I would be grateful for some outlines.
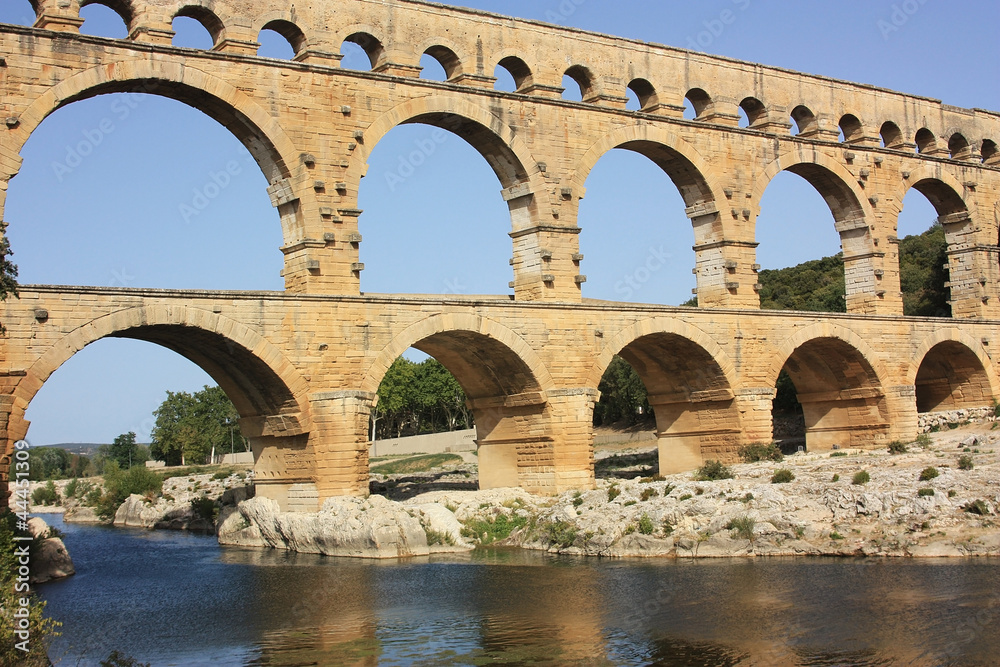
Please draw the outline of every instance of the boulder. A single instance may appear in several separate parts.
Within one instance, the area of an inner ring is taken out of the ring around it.
[[[64,515],[63,520],[68,523],[94,524],[99,523],[103,523],[103,521],[97,514],[94,508],[86,506],[76,506],[72,508],[68,508]]]
[[[263,546],[305,553],[364,558],[394,558],[427,555],[429,551],[425,531],[420,521],[409,514],[403,507],[380,496],[365,498],[330,498],[325,501],[319,513],[282,513],[274,500],[258,497],[239,503],[238,513],[228,514],[219,529],[219,541],[223,544],[240,544],[250,546],[247,542],[258,542]]]
[[[32,517],[28,522],[28,528],[32,536],[40,541],[39,546],[31,553],[29,583],[41,583],[70,576],[76,573],[71,557],[60,537],[50,537],[51,529],[45,521],[38,517]]]
[[[163,511],[150,503],[142,496],[133,493],[117,510],[112,525],[148,528],[153,528],[163,515]]]
[[[438,503],[428,503],[408,507],[409,511],[421,522],[425,529],[446,536],[454,546],[472,547],[461,534],[462,525],[452,511]]]

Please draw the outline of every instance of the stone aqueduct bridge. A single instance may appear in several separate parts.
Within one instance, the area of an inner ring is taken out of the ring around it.
[[[20,149],[48,114],[77,100],[114,92],[144,92],[178,99],[214,117],[245,144],[267,176],[283,229],[286,291],[278,293],[214,293],[29,286],[4,306],[0,362],[6,474],[14,441],[26,435],[25,408],[50,374],[82,347],[105,336],[148,340],[178,352],[208,371],[235,401],[256,456],[258,491],[293,509],[312,509],[326,496],[367,492],[367,421],[381,377],[395,358],[411,345],[432,354],[454,373],[469,397],[477,421],[482,485],[518,485],[542,493],[594,484],[591,417],[600,377],[616,352],[640,372],[655,406],[663,471],[690,469],[706,457],[730,457],[740,443],[769,439],[775,381],[783,367],[790,373],[805,409],[810,448],[868,444],[915,435],[918,410],[986,404],[1000,392],[997,363],[1000,275],[997,244],[1000,221],[1000,116],[896,92],[543,24],[408,0],[291,3],[277,0],[105,0],[130,27],[125,41],[79,35],[81,0],[32,0],[38,16],[34,28],[0,25],[0,206],[21,162]],[[494,170],[511,213],[513,298],[362,296],[358,196],[369,153],[390,130],[403,123],[432,124],[459,135],[480,152]],[[652,307],[584,301],[576,215],[590,168],[613,147],[638,151],[659,165],[681,191],[693,227],[699,308]],[[754,226],[762,194],[772,178],[785,169],[806,178],[827,200],[842,240],[848,293],[846,315],[759,312]],[[902,318],[895,220],[910,188],[923,192],[936,208],[947,234],[953,320]],[[178,15],[196,18],[211,32],[216,44],[209,52],[171,47],[171,20]],[[256,57],[257,35],[265,27],[285,35],[297,53],[291,62]],[[370,55],[371,72],[338,68],[342,43],[355,42]],[[423,53],[436,57],[448,74],[445,83],[418,79]],[[497,92],[492,74],[499,63],[515,77],[517,92]],[[581,85],[582,103],[561,99],[564,73]],[[628,88],[640,98],[641,111],[625,109]],[[696,120],[682,118],[685,97],[695,106]],[[738,127],[741,107],[751,125]]]

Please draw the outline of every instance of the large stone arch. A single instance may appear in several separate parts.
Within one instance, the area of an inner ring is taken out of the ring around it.
[[[1000,381],[993,362],[981,341],[953,327],[935,331],[924,339],[916,350],[907,370],[907,381],[915,386],[916,409],[918,413],[974,407],[988,407],[1000,392]]]
[[[15,411],[22,415],[33,397],[52,373],[87,345],[105,338],[129,338],[154,343],[178,353],[199,366],[217,381],[234,402],[251,436],[299,435],[309,430],[308,385],[288,359],[260,334],[220,314],[188,306],[143,306],[114,312],[94,320],[68,333],[34,362],[13,392]]]
[[[21,167],[20,151],[37,127],[52,113],[74,102],[103,94],[127,92],[153,94],[177,100],[209,115],[235,135],[253,156],[270,184],[269,193],[280,215],[285,245],[301,241],[305,234],[302,210],[316,210],[315,194],[299,182],[306,176],[299,162],[299,153],[276,119],[245,94],[230,84],[188,65],[137,60],[117,62],[83,71],[49,88],[35,99],[17,118],[17,126],[0,137],[6,151],[0,152],[0,178],[11,180]],[[2,188],[0,198],[7,194]],[[0,199],[0,214],[4,202]]]
[[[555,439],[547,427],[550,415],[546,390],[553,386],[553,381],[543,362],[523,339],[507,328],[486,318],[464,313],[434,315],[413,324],[396,336],[369,367],[362,385],[362,391],[374,394],[390,365],[408,348],[414,347],[435,358],[452,373],[464,390],[476,424],[481,488],[516,486],[546,493],[553,472]]]
[[[678,188],[688,208],[720,201],[722,190],[714,177],[712,168],[694,147],[681,137],[668,129],[646,124],[618,128],[602,136],[581,158],[571,178],[574,188],[583,193],[590,173],[602,157],[616,147],[635,151],[649,158],[667,174]]]
[[[678,190],[686,206],[685,214],[691,221],[696,267],[698,304],[705,307],[744,305],[732,293],[733,280],[725,266],[734,262],[748,272],[752,262],[742,261],[748,244],[732,220],[719,213],[720,202],[727,200],[723,188],[719,185],[712,167],[693,146],[669,129],[648,124],[641,124],[616,129],[606,134],[590,147],[577,164],[571,179],[574,194],[580,199],[584,197],[587,178],[600,159],[610,151],[618,148],[632,151],[646,157],[662,170]]]
[[[446,129],[465,140],[485,158],[508,194],[524,197],[532,194],[539,206],[547,199],[539,168],[526,144],[509,125],[490,111],[458,95],[438,94],[406,101],[384,113],[365,130],[363,141],[352,156],[348,177],[349,184],[358,185],[367,170],[367,163],[372,151],[391,130],[400,125],[422,123]]]
[[[656,417],[660,474],[686,471],[699,466],[706,459],[732,459],[741,442],[743,430],[735,393],[736,378],[735,367],[718,344],[699,328],[667,318],[653,318],[635,323],[612,337],[601,352],[587,380],[595,389],[615,354],[620,355],[635,369],[645,386]]]
[[[755,179],[751,197],[754,227],[760,211],[760,205],[766,189],[779,173],[788,171],[802,177],[813,186],[825,200],[833,215],[836,229],[841,239],[845,269],[847,312],[873,313],[879,311],[879,302],[887,293],[880,289],[878,270],[882,267],[885,251],[876,246],[872,228],[877,219],[868,197],[858,184],[855,176],[839,162],[808,147],[797,145],[794,149],[781,155],[763,168]]]
[[[870,448],[883,444],[894,431],[890,419],[896,406],[890,404],[893,398],[889,396],[890,376],[882,360],[860,335],[841,326],[829,323],[820,323],[801,329],[778,346],[771,364],[765,371],[764,382],[774,388],[782,369],[787,372],[796,388],[799,401],[802,405],[806,424],[806,444],[810,451],[825,451],[836,446]]]
[[[173,305],[148,305],[116,311],[93,320],[67,333],[33,362],[2,403],[6,417],[5,430],[7,455],[0,459],[0,465],[6,468],[14,442],[26,437],[29,425],[24,416],[29,403],[52,374],[75,354],[91,343],[107,338],[128,338],[153,343],[174,351],[199,366],[217,381],[240,413],[240,429],[250,440],[255,460],[255,481],[259,494],[287,503],[289,488],[296,484],[308,486],[307,495],[315,496],[315,461],[308,439],[312,428],[308,398],[308,384],[289,360],[260,334],[233,320],[216,313],[191,306]]]

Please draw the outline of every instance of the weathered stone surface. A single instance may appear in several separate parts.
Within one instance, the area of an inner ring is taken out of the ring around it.
[[[319,514],[282,513],[276,501],[259,497],[239,503],[238,510],[223,521],[219,533],[219,543],[287,549],[298,552],[364,558],[394,558],[427,555],[429,551],[425,531],[419,520],[410,515],[403,507],[380,496],[373,496],[367,499],[347,498],[328,498]]]
[[[32,536],[40,540],[39,546],[31,554],[29,579],[31,583],[42,583],[56,579],[64,578],[75,574],[75,569],[72,559],[60,537],[50,537],[51,530],[48,524],[39,517],[31,517],[28,522],[28,529]]]

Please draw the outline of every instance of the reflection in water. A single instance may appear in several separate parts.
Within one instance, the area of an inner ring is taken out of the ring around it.
[[[66,623],[51,652],[63,664],[92,665],[116,648],[155,665],[629,665],[706,666],[785,665],[993,665],[1000,650],[996,622],[1000,617],[1000,562],[987,560],[939,562],[856,560],[603,561],[503,550],[401,561],[372,562],[261,550],[220,549],[213,539],[188,535],[60,525],[80,574],[39,588],[53,615]]]

